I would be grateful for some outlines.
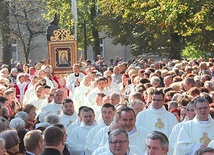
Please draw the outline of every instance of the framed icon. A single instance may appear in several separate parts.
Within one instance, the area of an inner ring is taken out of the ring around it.
[[[48,42],[48,49],[49,63],[53,68],[53,72],[56,74],[65,74],[72,71],[72,65],[77,62],[77,41],[73,40],[70,39],[73,37],[67,37],[61,36],[64,34],[62,33],[66,30],[60,30],[60,32],[57,32],[58,36],[57,37],[55,36],[52,38],[51,36],[51,41]],[[62,35],[59,35],[59,34],[63,34]],[[58,29],[57,31],[59,31]],[[55,39],[53,38],[55,37]]]

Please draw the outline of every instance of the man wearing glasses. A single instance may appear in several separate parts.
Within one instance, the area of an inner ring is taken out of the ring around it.
[[[192,121],[189,121],[184,124],[178,136],[177,144],[174,151],[174,155],[176,154],[177,155],[194,154],[198,149],[207,147],[207,146],[212,139],[214,139],[214,133],[213,135],[214,127],[214,122],[210,115],[209,116],[210,109],[208,100],[203,97],[198,97],[194,102],[194,107],[196,115]]]
[[[136,126],[140,126],[148,130],[150,131],[148,132],[155,131],[153,130],[159,131],[163,133],[168,137],[169,137],[173,127],[177,124],[177,120],[175,116],[166,110],[164,106],[164,95],[162,91],[156,90],[155,90],[152,96],[152,102],[148,109],[138,113],[136,121]]]
[[[118,129],[114,129],[116,130],[111,131],[109,135],[109,150],[107,150],[107,151],[100,154],[101,155],[136,155],[136,154],[132,152],[129,148],[129,140],[127,132],[124,130]]]

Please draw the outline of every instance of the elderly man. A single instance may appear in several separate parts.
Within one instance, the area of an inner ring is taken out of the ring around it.
[[[66,136],[64,136],[64,134],[62,130],[58,127],[54,126],[51,126],[47,128],[46,129],[44,132],[45,148],[44,152],[40,154],[43,155],[61,155],[65,146],[65,140]]]
[[[64,101],[63,99],[62,106],[62,112],[59,117],[60,119],[60,124],[62,124],[66,130],[67,128],[67,127],[78,119],[78,116],[74,109],[73,101],[70,99],[65,99]]]
[[[24,137],[24,144],[26,151],[25,155],[40,155],[44,150],[44,140],[42,134],[43,133],[39,130],[33,130],[28,132],[27,132],[25,136]]]
[[[130,155],[134,155],[136,154],[132,152],[129,148],[129,140],[127,132],[123,130],[119,129],[114,129],[116,130],[111,131],[109,135],[109,150],[105,151],[107,152],[100,153],[100,155],[128,155],[126,154]]]
[[[95,117],[94,112],[92,108],[86,107],[87,108],[83,108],[81,111],[82,122],[81,122],[80,126],[77,127],[72,130],[70,134],[68,134],[67,142],[69,151],[72,154],[76,155],[80,155],[84,151],[86,142],[86,138],[90,129],[97,125],[95,119]]]
[[[161,132],[156,131],[152,131],[154,132],[149,133],[146,138],[147,152],[146,150],[147,154],[145,155],[167,155],[169,143],[167,136]]]
[[[49,104],[48,104],[45,106],[41,108],[41,113],[46,112],[56,113],[56,114],[60,115],[62,110],[62,104],[61,104],[63,100],[64,95],[64,91],[60,89],[57,89],[54,93],[54,100]]]
[[[175,146],[174,155],[183,155],[187,154],[192,155],[200,148],[206,147],[213,138],[214,140],[213,128],[214,130],[214,122],[210,115],[209,116],[210,109],[208,100],[202,97],[198,97],[194,102],[194,107],[196,115],[192,121],[189,121],[184,124],[179,133],[177,141],[177,145]]]
[[[120,94],[115,92],[114,92],[110,94],[110,100],[111,104],[116,105],[120,103]]]
[[[173,127],[177,124],[177,120],[175,116],[171,113],[167,111],[163,105],[164,103],[164,95],[162,91],[159,91],[157,90],[153,93],[152,98],[152,102],[148,109],[138,113],[137,118],[136,125],[139,126],[143,127],[151,132],[152,131],[156,130],[162,132],[166,135],[169,136],[171,133]]]

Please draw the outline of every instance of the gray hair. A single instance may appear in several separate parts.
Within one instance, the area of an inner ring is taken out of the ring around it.
[[[150,83],[153,84],[158,85],[160,82],[160,78],[156,76],[154,76],[150,79]]]
[[[178,108],[178,103],[175,101],[170,101],[168,104],[173,106],[174,108]]]
[[[0,132],[7,130],[9,127],[9,121],[3,117],[0,117]]]
[[[114,92],[110,94],[110,97],[114,96],[115,97],[120,98],[120,94],[115,92]]]
[[[157,131],[153,131],[149,133],[149,135],[148,133],[146,138],[148,142],[149,139],[155,140],[158,139],[160,140],[160,144],[162,148],[163,149],[164,149],[169,146],[169,141],[167,137],[164,133]]]
[[[19,117],[20,118],[24,121],[27,122],[29,118],[29,117],[28,113],[24,112],[25,111],[21,111],[17,113],[16,112],[15,118]]]
[[[59,116],[57,114],[49,113],[46,117],[45,115],[44,121],[47,123],[54,124],[58,124],[59,122]]]
[[[142,104],[144,108],[145,104],[142,100],[137,99],[135,100],[134,100],[129,103],[129,107],[132,108],[133,108],[135,104]]]
[[[11,129],[14,129],[19,130],[25,128],[26,124],[25,124],[24,120],[20,119],[22,118],[17,117],[11,120],[9,125]]]
[[[206,98],[202,97],[197,98],[194,102],[194,107],[196,108],[197,103],[201,102],[199,103],[203,102],[206,102],[209,106],[209,102]]]
[[[189,107],[192,105],[194,105],[194,101],[191,101],[187,104],[186,109],[189,110]]]
[[[109,135],[109,143],[111,141],[111,137],[114,136],[116,136],[120,134],[120,133],[124,133],[126,137],[127,141],[129,141],[129,139],[128,135],[126,131],[121,129],[114,129],[116,130],[112,130]]]
[[[44,121],[45,116],[46,116],[51,112],[47,111],[45,111],[39,114],[39,122],[43,123]]]
[[[208,147],[204,148],[202,148],[196,151],[195,154],[196,155],[202,155],[207,152],[212,153],[214,153],[214,148]]]

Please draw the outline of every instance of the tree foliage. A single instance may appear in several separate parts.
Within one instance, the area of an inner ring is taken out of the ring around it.
[[[45,34],[46,25],[47,25],[44,19],[39,13],[43,11],[40,7],[38,3],[38,1],[30,0],[11,0],[10,3],[11,7],[10,8],[10,32],[11,30],[10,38],[20,43],[22,48],[19,50],[23,52],[25,57],[25,61],[28,62],[29,55],[32,49],[38,46],[35,43],[33,47],[32,44],[33,39],[41,34]]]
[[[199,49],[196,45],[188,43],[188,44],[185,48],[184,50],[183,48],[182,55],[183,57],[189,60],[196,60],[200,58],[205,58],[203,59],[207,60],[210,53],[206,52],[208,51],[203,51]]]
[[[135,0],[130,0],[126,1],[120,0],[100,0],[100,4],[99,6],[102,11],[102,15],[108,19],[115,20],[116,23],[106,22],[109,36],[115,37],[115,41],[119,43],[120,42],[127,44],[132,45],[134,51],[143,52],[151,52],[157,51],[160,49],[164,49],[164,52],[169,53],[171,57],[176,58],[180,56],[175,54],[182,52],[180,51],[186,46],[186,42],[194,42],[199,48],[203,48],[208,47],[207,51],[208,50],[212,52],[214,40],[213,41],[214,21],[214,8],[212,0],[206,0],[202,1],[196,0],[191,0],[187,1],[183,0],[174,0],[170,1],[166,0],[147,0],[143,1]],[[119,29],[111,29],[114,27]],[[208,36],[203,34],[210,34]],[[159,51],[163,52],[163,50]]]

